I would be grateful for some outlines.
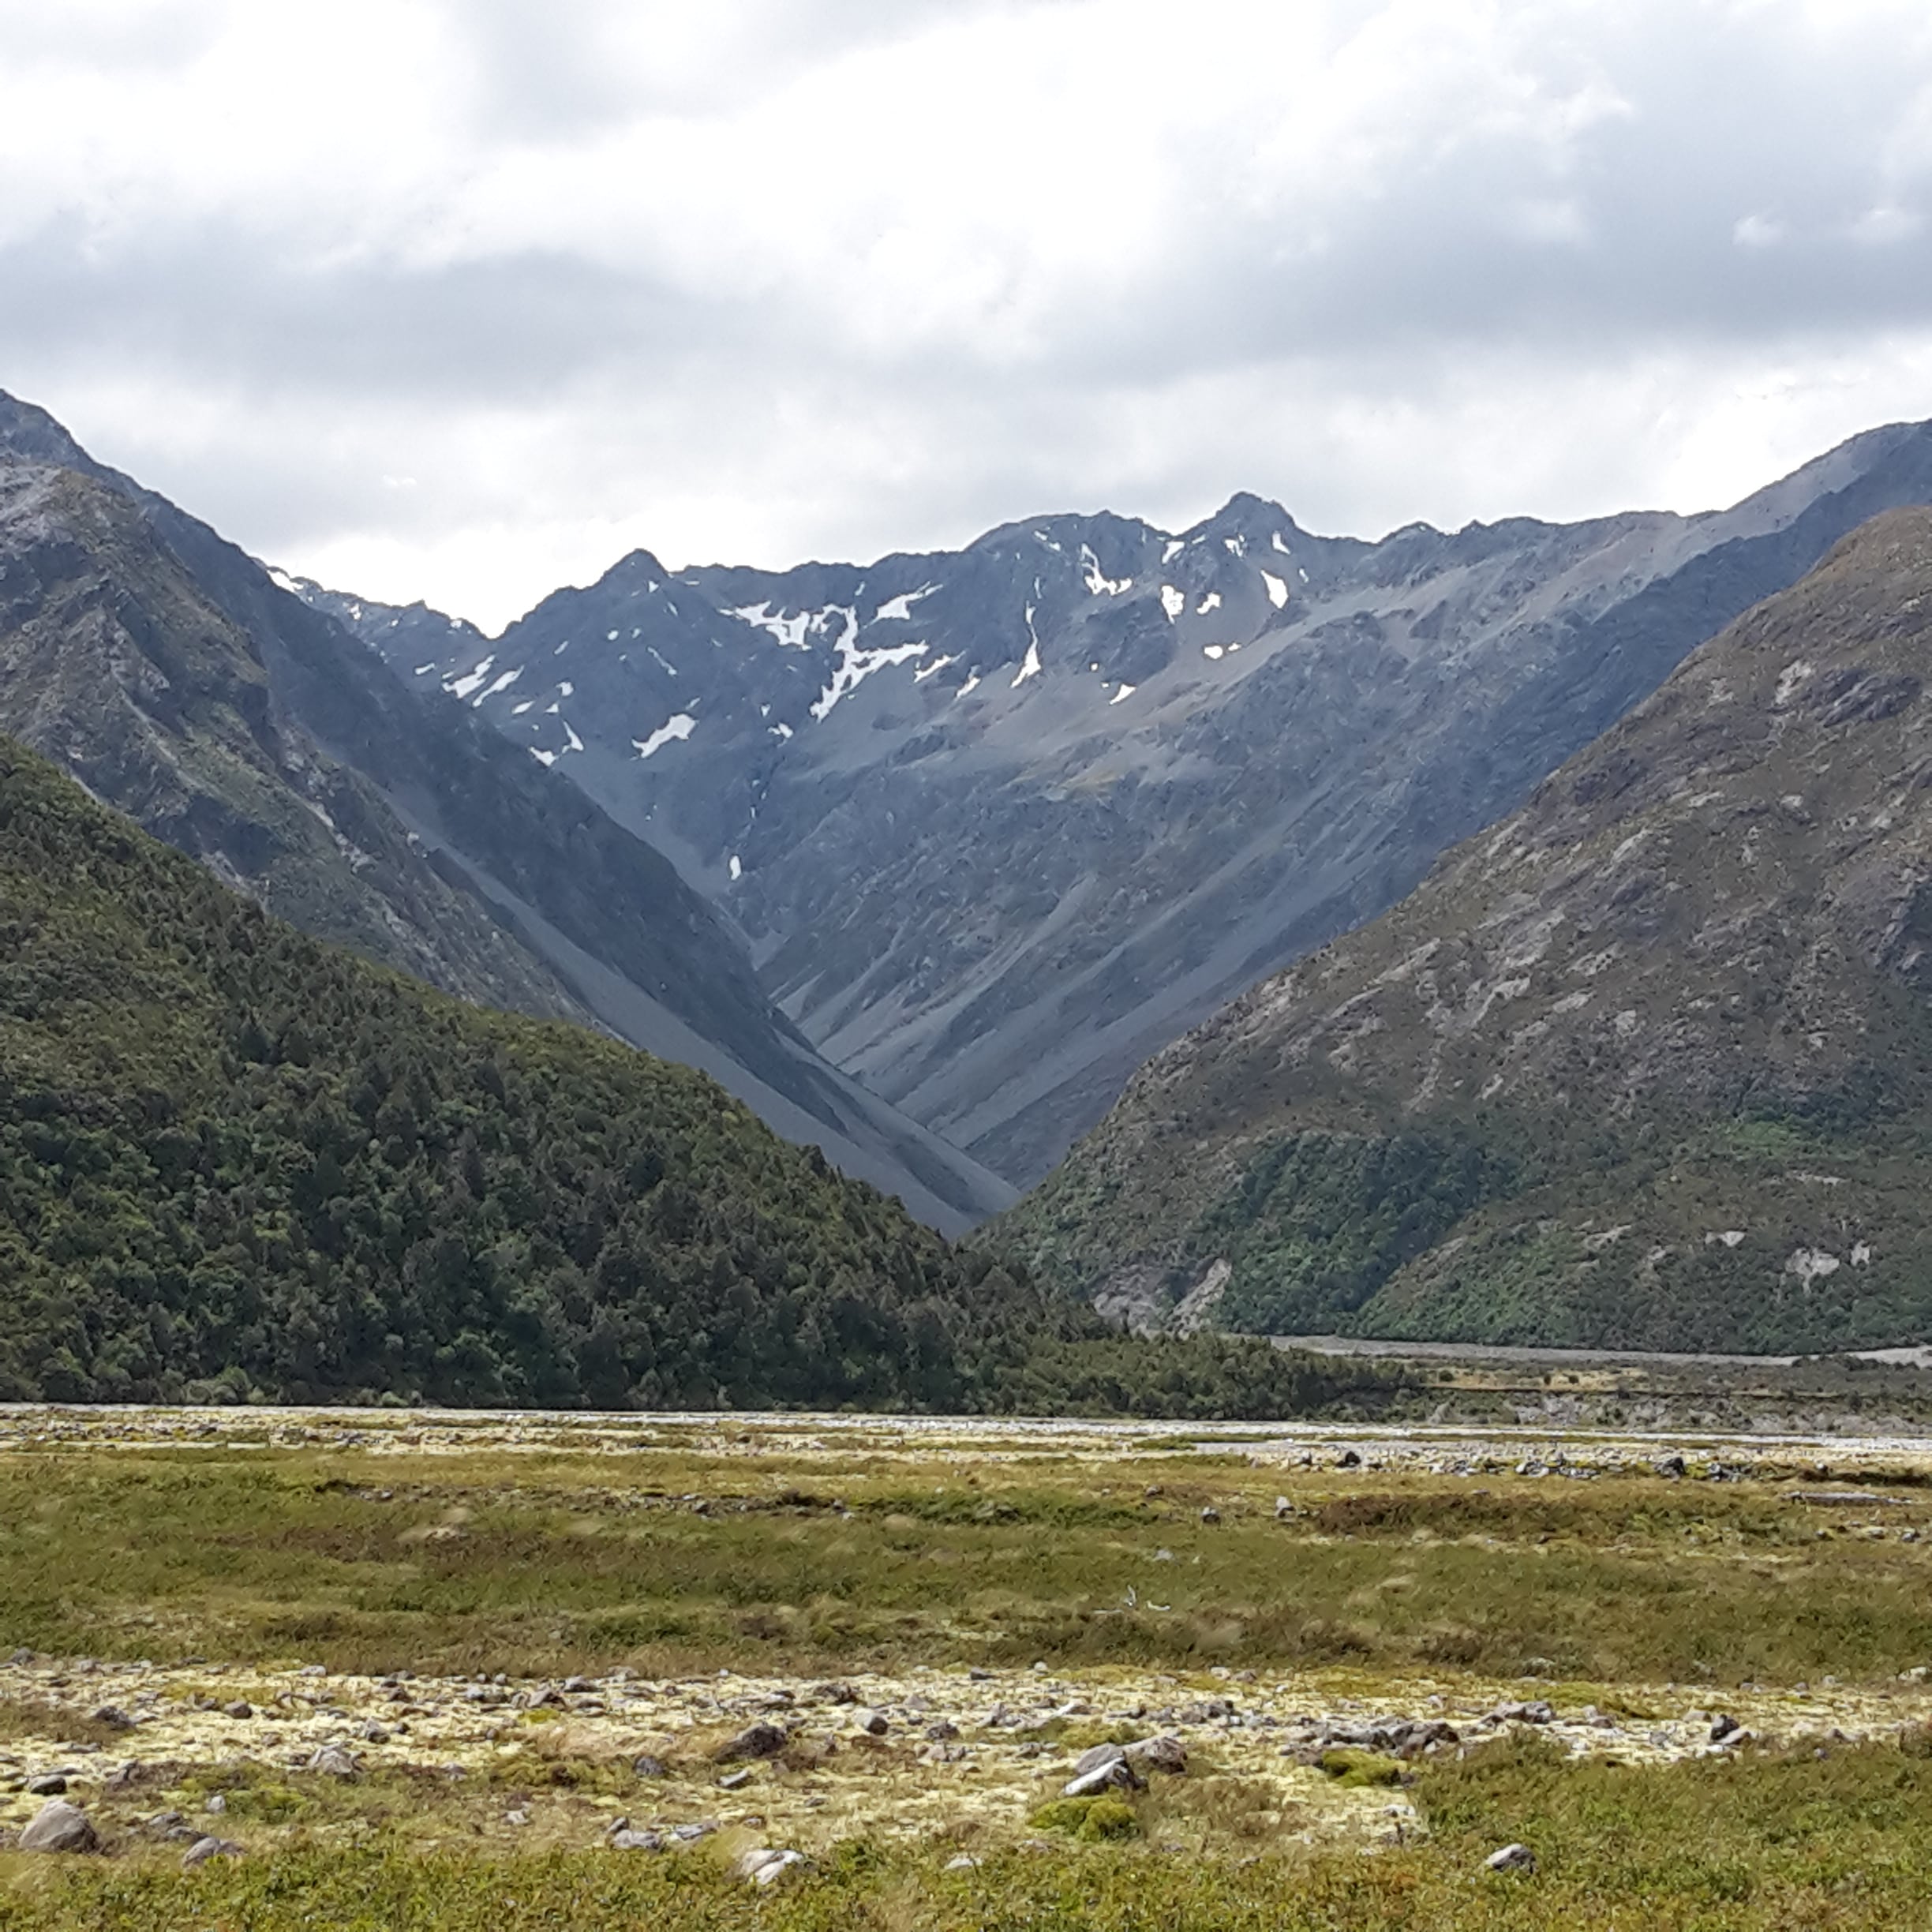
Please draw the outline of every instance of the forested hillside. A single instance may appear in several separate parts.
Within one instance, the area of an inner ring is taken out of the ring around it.
[[[1257,1350],[1161,1351],[1103,1335],[1084,1309],[1048,1300],[993,1260],[959,1256],[887,1198],[777,1137],[712,1080],[575,1028],[480,1011],[295,932],[99,804],[35,755],[0,739],[0,1397],[17,1399],[378,1398],[534,1406],[811,1404],[1274,1410],[1331,1392],[1323,1372]]]

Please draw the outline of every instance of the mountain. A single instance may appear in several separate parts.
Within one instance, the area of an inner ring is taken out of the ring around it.
[[[1932,500],[1932,428],[1911,425],[1865,435],[1731,510],[1693,517],[1638,513],[1568,526],[1518,519],[1447,534],[1415,525],[1375,544],[1310,535],[1279,507],[1247,495],[1178,535],[1114,515],[1056,515],[1003,526],[960,550],[773,572],[722,566],[672,571],[639,551],[588,589],[559,590],[493,642],[420,608],[404,612],[308,589],[422,690],[449,693],[663,851],[748,939],[765,985],[825,1055],[1016,1183],[1036,1180],[1106,1108],[1145,1058],[1259,979],[1396,903],[1447,846],[1521,803],[1540,779],[1655,689],[1688,652],[1762,597],[1792,584],[1848,530],[1884,507]]]
[[[360,641],[201,523],[90,459],[44,412],[0,396],[0,728],[53,756],[99,796],[303,928],[477,1002],[599,1024],[623,1039],[711,1073],[788,1136],[818,1145],[842,1168],[900,1195],[923,1219],[955,1232],[1013,1198],[1010,1188],[825,1062],[766,995],[738,938],[657,851],[450,699],[424,704]]]
[[[1136,1322],[1503,1342],[1782,1351],[1925,1342],[1932,1324],[1932,511],[1884,514],[1840,543],[1818,568],[1694,652],[1650,698],[1537,787],[1524,807],[1453,852],[1391,912],[1254,988],[1147,1065],[1105,1121],[1002,1227],[1019,1249]]]
[[[1280,1414],[1339,1395],[1385,1396],[1391,1379],[1248,1344],[1151,1345],[1105,1334],[1089,1309],[1043,1293],[990,1257],[953,1250],[892,1200],[774,1135],[713,1081],[584,1029],[475,1008],[301,934],[94,800],[41,758],[0,738],[0,1399],[374,1401],[580,1407],[790,1405]]]

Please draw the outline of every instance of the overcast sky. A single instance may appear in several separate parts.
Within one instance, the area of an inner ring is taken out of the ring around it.
[[[1244,488],[1281,500],[1309,527],[1373,536],[1400,523],[1728,502],[1860,428],[1932,411],[1932,12],[1923,0],[0,0],[0,386],[47,405],[90,445],[271,560],[374,596],[428,600],[496,627],[560,582],[586,580],[640,543],[668,560],[770,563],[960,543],[990,524],[1046,510],[1108,507],[1181,526]]]

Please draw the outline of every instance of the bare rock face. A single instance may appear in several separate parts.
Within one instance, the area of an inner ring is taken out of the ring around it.
[[[56,1798],[46,1803],[22,1831],[17,1846],[21,1852],[74,1854],[96,1852],[101,1847],[95,1826],[83,1811],[66,1800]]]
[[[1081,1286],[1133,1280],[1144,1326],[1150,1274],[1164,1271],[1172,1296],[1224,1263],[1217,1313],[1225,1325],[1276,1332],[1777,1353],[1913,1342],[1932,1319],[1932,1222],[1910,1154],[1932,1101],[1932,511],[1896,510],[1848,536],[1812,574],[1692,653],[1652,697],[1543,782],[1521,809],[1448,854],[1425,883],[1384,916],[1256,987],[1148,1063],[1105,1121],[1005,1224],[1020,1251]]]

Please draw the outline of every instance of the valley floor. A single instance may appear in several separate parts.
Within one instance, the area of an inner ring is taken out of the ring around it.
[[[80,1810],[100,1844],[92,1856],[0,1850],[0,1926],[1899,1926],[1932,1913],[1932,1439],[1144,1425],[781,1416],[523,1416],[335,1411],[0,1410],[0,1832],[11,1837],[56,1800]],[[1084,1758],[1116,1746],[1138,1769],[1089,1798],[1062,1798]],[[738,1873],[759,1852],[799,1853],[764,1885]],[[1490,1872],[1487,1855],[1520,1841],[1537,1870]]]

